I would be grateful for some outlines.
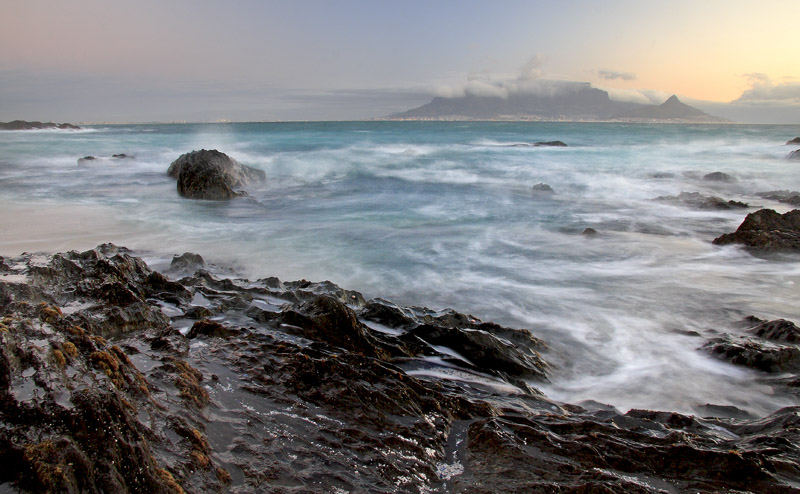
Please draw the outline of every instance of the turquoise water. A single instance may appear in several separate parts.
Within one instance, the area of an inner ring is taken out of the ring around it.
[[[734,247],[712,247],[710,240],[737,227],[746,211],[700,211],[652,200],[656,197],[694,191],[786,211],[785,206],[758,198],[754,193],[778,189],[800,190],[799,165],[783,159],[791,149],[782,143],[800,133],[798,126],[714,126],[530,123],[357,122],[353,123],[297,123],[95,126],[82,131],[0,132],[0,200],[92,209],[131,228],[123,243],[157,260],[190,250],[250,278],[276,275],[284,279],[331,280],[343,286],[408,305],[452,308],[507,325],[530,328],[551,345],[547,357],[554,365],[551,382],[543,387],[550,396],[571,402],[591,399],[619,406],[692,411],[704,403],[731,404],[762,414],[793,402],[758,382],[759,374],[719,362],[696,350],[715,330],[736,332],[735,323],[746,314],[800,321],[800,258],[760,259]],[[250,189],[250,198],[221,203],[181,199],[165,170],[182,152],[213,147],[268,173],[266,185]],[[701,176],[718,170],[737,177],[734,183],[708,182]],[[530,187],[541,182],[551,185],[555,195],[534,195]],[[564,140],[566,148],[530,147],[525,143]],[[102,158],[79,167],[76,160],[86,154]],[[587,226],[600,232],[592,239],[579,234]],[[117,152],[136,156],[131,160],[106,159]]]

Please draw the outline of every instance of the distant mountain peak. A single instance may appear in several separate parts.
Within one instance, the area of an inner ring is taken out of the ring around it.
[[[683,104],[675,94],[674,94],[668,98],[662,105],[667,105],[674,104],[678,103]]]

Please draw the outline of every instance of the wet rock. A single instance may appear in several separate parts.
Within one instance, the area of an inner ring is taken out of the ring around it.
[[[589,236],[595,236],[599,233],[594,228],[588,227],[582,231],[582,235]]]
[[[702,177],[704,181],[722,182],[729,183],[736,182],[736,178],[728,174],[721,172],[717,171],[717,172],[708,173]]]
[[[780,251],[784,250],[793,251],[800,250],[800,210],[793,210],[782,215],[770,209],[762,209],[753,213],[748,214],[743,222],[734,233],[725,234],[715,239],[713,243],[717,245],[724,245],[734,243],[744,244],[749,249],[761,251]]]
[[[752,328],[751,332],[757,336],[768,340],[789,343],[796,343],[800,342],[800,328],[790,321],[783,319],[779,319],[771,321],[765,321]]]
[[[763,341],[745,338],[736,338],[728,336],[711,340],[702,348],[712,355],[732,363],[771,373],[800,370],[800,349],[793,346],[779,345]]]
[[[536,147],[567,147],[567,144],[561,141],[556,140],[554,141],[541,141],[534,143],[535,148]]]
[[[89,155],[78,159],[77,161],[79,166],[86,163],[98,159],[94,156]]]
[[[201,150],[183,154],[168,167],[167,175],[177,179],[177,188],[180,195],[188,198],[216,200],[223,200],[246,195],[242,188],[255,183],[265,181],[265,175],[263,171],[240,164],[225,154],[215,150]]]
[[[545,195],[554,194],[554,191],[550,185],[543,183],[537,183],[532,188],[534,195]]]
[[[787,159],[790,160],[800,160],[800,149],[791,152],[787,155]]]
[[[748,208],[748,204],[738,201],[731,200],[725,201],[724,199],[714,196],[704,196],[697,192],[682,192],[676,196],[661,196],[654,199],[659,201],[686,205],[697,209],[718,210],[722,210]]]
[[[800,192],[785,190],[777,190],[773,191],[769,191],[757,193],[758,196],[767,199],[772,200],[796,206],[800,206]]]
[[[205,336],[223,338],[227,338],[238,333],[238,331],[229,328],[219,322],[203,319],[194,323],[186,336],[187,338],[192,339],[202,335]]]
[[[205,267],[205,261],[199,254],[186,252],[179,256],[177,255],[173,257],[170,266],[171,269],[183,271],[189,271],[193,272],[201,268]]]
[[[122,153],[118,154],[112,154],[112,158],[115,159],[134,159],[134,156],[125,154],[126,153]]]
[[[796,137],[792,139],[791,139],[786,142],[786,145],[799,144],[800,144],[800,137]]]

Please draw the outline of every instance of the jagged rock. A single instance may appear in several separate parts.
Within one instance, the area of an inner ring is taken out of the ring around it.
[[[177,255],[173,257],[170,266],[171,269],[183,271],[195,271],[204,267],[205,267],[205,261],[199,254],[187,252],[179,256]]]
[[[756,318],[751,318],[749,321],[757,324],[750,329],[751,333],[761,338],[768,340],[786,343],[800,343],[800,329],[793,322],[783,319],[778,319],[770,321],[766,321]]]
[[[762,192],[755,194],[760,197],[796,206],[800,206],[800,192],[785,190],[777,190],[773,191]]]
[[[215,150],[201,150],[183,154],[168,167],[167,175],[177,179],[177,188],[180,195],[185,197],[197,199],[224,200],[247,195],[241,188],[265,180],[265,173],[260,170],[240,164],[225,154]]]
[[[786,142],[786,145],[800,144],[800,137],[796,137],[792,139],[791,139]]]
[[[526,389],[519,374],[542,379],[547,366],[537,353],[546,347],[528,331],[502,327],[459,312],[402,307],[380,299],[369,300],[328,282],[228,279],[202,269],[176,281],[154,271],[125,249],[106,243],[90,251],[61,253],[45,259],[27,254],[0,260],[0,271],[15,274],[0,281],[0,490],[31,492],[327,492],[334,488],[352,492],[699,492],[793,492],[800,478],[800,408],[788,408],[763,418],[751,418],[743,411],[708,405],[709,417],[701,419],[679,413],[637,410],[622,414],[609,406],[560,405]],[[142,304],[169,318],[166,327],[142,325],[101,337],[102,324],[78,325],[76,320],[101,321],[108,313]],[[187,328],[186,315],[200,298],[216,320],[195,322],[187,339],[176,328]],[[796,329],[776,320],[771,326],[753,318],[747,322],[766,337],[784,339]],[[449,379],[447,371],[428,375],[407,371],[414,362],[442,362],[461,377]],[[485,386],[490,379],[516,386],[514,394]]]
[[[196,338],[201,335],[212,337],[226,338],[238,333],[238,331],[233,330],[218,322],[205,319],[195,322],[187,334],[186,337],[190,339]]]
[[[725,234],[715,239],[713,243],[717,245],[724,245],[734,243],[744,244],[748,249],[764,251],[800,250],[800,210],[793,210],[782,215],[771,209],[762,209],[753,213],[748,214],[743,222],[734,233]]]
[[[703,176],[703,180],[708,181],[721,182],[725,182],[730,183],[736,181],[736,178],[728,174],[718,171],[716,172],[709,173]]]
[[[712,339],[702,348],[712,355],[735,364],[773,373],[777,372],[794,371],[800,370],[800,349],[792,346],[778,345],[746,338],[733,338],[729,336]]]
[[[688,205],[688,206],[700,209],[720,210],[748,208],[748,204],[738,201],[731,200],[725,201],[724,199],[714,196],[704,196],[697,192],[682,192],[677,196],[659,196],[654,200]]]

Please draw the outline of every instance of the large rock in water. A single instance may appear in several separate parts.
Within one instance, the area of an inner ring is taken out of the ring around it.
[[[782,215],[771,209],[762,209],[753,213],[748,214],[744,221],[735,232],[722,235],[712,242],[717,245],[722,245],[734,243],[744,244],[749,249],[765,251],[793,250],[800,251],[800,210],[793,210]]]
[[[800,149],[793,151],[787,156],[787,159],[792,160],[800,160]]]
[[[224,200],[247,195],[242,188],[253,183],[265,181],[265,173],[261,170],[242,165],[222,152],[215,150],[202,150],[194,151],[182,155],[171,164],[167,171],[168,175],[177,179],[177,189],[179,194],[185,197],[196,199]]]

